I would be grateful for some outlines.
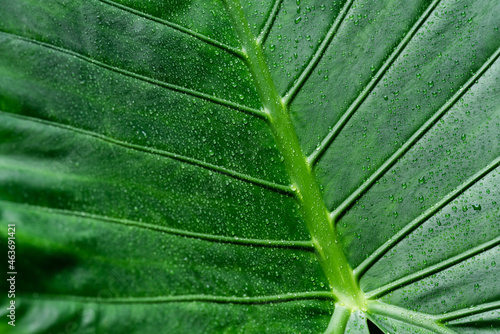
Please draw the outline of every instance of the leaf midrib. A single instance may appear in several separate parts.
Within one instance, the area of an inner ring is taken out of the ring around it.
[[[366,301],[364,292],[358,287],[359,271],[350,286],[339,284],[338,277],[351,279],[354,275],[346,259],[334,225],[338,218],[352,204],[346,199],[342,208],[330,213],[325,204],[312,170],[321,154],[306,157],[300,146],[293,126],[289,117],[289,105],[302,84],[295,84],[283,98],[279,95],[272,79],[261,48],[262,41],[261,34],[256,37],[251,33],[239,0],[224,0],[231,18],[246,57],[246,63],[252,75],[255,86],[263,106],[263,111],[269,114],[269,126],[275,138],[278,148],[284,157],[284,162],[297,194],[297,200],[303,210],[305,221],[312,238],[318,259],[330,283],[334,297],[338,301],[330,323],[325,333],[339,333],[345,330],[350,313],[358,308],[368,313],[385,315],[397,320],[442,333],[455,333],[443,325],[446,320],[430,314],[411,311],[373,300]],[[403,154],[457,101],[490,66],[498,56],[498,51],[469,79],[464,88],[450,100],[419,129],[405,145],[393,155],[394,159],[381,166],[372,178],[376,180],[380,174],[386,171],[386,165],[391,165]],[[429,6],[389,58],[389,62],[378,71],[377,76],[356,100],[349,110],[353,113],[412,38],[436,7],[440,0],[434,0]],[[339,264],[329,261],[333,256],[341,258],[342,266],[346,267],[347,275],[332,273],[332,266],[338,268]],[[333,140],[327,136],[324,147],[325,151]],[[341,13],[346,14],[350,6],[349,0]],[[361,189],[353,195],[357,198],[367,189]],[[305,175],[308,182],[300,182],[300,174]],[[334,23],[329,32],[334,33],[338,24]],[[492,241],[485,244],[489,247],[497,242]],[[307,80],[307,68],[302,75]],[[379,311],[384,308],[389,308],[389,312]],[[279,12],[273,7],[271,14]],[[373,183],[367,182],[366,188],[370,187]],[[308,66],[314,67],[314,59]],[[342,291],[350,291],[346,294],[338,292]],[[345,307],[339,305],[347,305],[348,315]],[[324,213],[328,216],[322,219]],[[312,188],[313,192],[306,192]],[[318,190],[318,196],[314,193]],[[455,258],[448,262],[454,262]],[[356,299],[356,293],[360,298]]]
[[[239,0],[225,0],[226,7],[242,46],[242,52],[246,54],[245,62],[252,76],[255,88],[259,96],[265,113],[269,115],[268,120],[268,125],[275,139],[278,149],[283,155],[285,167],[289,175],[307,227],[316,250],[317,257],[329,282],[333,294],[338,301],[352,309],[365,309],[365,301],[344,253],[333,222],[325,205],[319,186],[300,144],[290,117],[287,102],[279,95],[263,53],[260,40],[252,33]]]

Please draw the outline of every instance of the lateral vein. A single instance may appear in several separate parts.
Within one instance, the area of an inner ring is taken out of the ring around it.
[[[461,254],[457,255],[437,264],[392,282],[372,291],[366,292],[365,297],[369,299],[379,298],[395,290],[427,277],[438,272],[442,271],[466,260],[476,255],[486,251],[500,244],[500,236],[492,240],[466,251]]]
[[[492,310],[500,309],[500,301],[496,301],[494,302],[486,303],[450,312],[440,315],[436,316],[437,319],[442,322],[448,322],[470,316],[485,312]]]
[[[267,120],[268,118],[267,114],[260,110],[252,108],[242,105],[207,94],[191,89],[161,81],[156,79],[110,65],[73,51],[33,39],[13,34],[1,30],[0,33],[8,36],[11,38],[20,40],[25,42],[30,43],[68,55],[75,57],[96,66],[133,78],[173,91],[209,101],[210,102],[230,108],[234,110],[238,111]]]
[[[95,132],[74,127],[69,125],[22,115],[14,114],[0,110],[0,114],[5,116],[43,124],[82,134],[88,136],[129,149],[170,158],[178,161],[209,170],[249,183],[256,185],[269,190],[293,196],[296,194],[291,187],[287,185],[283,185],[264,180],[245,174],[241,173],[199,160],[174,153],[163,150],[152,148],[115,139]]]
[[[423,136],[427,133],[444,114],[453,107],[456,102],[473,86],[480,76],[484,74],[498,58],[500,54],[500,47],[464,85],[455,95],[451,98],[433,115],[387,160],[357,189],[331,213],[332,218],[336,223],[340,216],[346,211],[386,172]]]
[[[373,314],[380,315],[391,318],[395,320],[414,325],[431,331],[435,333],[444,334],[454,334],[456,333],[452,330],[443,326],[434,315],[419,312],[411,311],[407,309],[376,301],[370,301],[368,304],[369,316],[373,311]]]
[[[64,300],[79,302],[105,304],[156,304],[182,302],[204,302],[224,304],[268,304],[308,300],[331,300],[333,295],[329,292],[323,291],[316,291],[312,292],[302,292],[274,295],[250,297],[228,296],[202,295],[204,294],[171,296],[145,297],[127,297],[103,298],[79,296],[46,295],[34,297],[33,299]]]
[[[383,76],[406,47],[436,7],[441,0],[434,0],[427,9],[408,32],[406,35],[386,61],[373,78],[337,122],[332,129],[322,141],[318,148],[317,148],[308,156],[308,160],[311,166],[314,166],[317,162],[330,146],[337,136],[347,123],[352,116],[359,108],[379,82]]]
[[[58,214],[72,217],[88,219],[93,219],[98,221],[139,228],[182,237],[198,239],[211,242],[224,243],[252,247],[275,248],[301,250],[314,252],[314,247],[310,241],[280,240],[255,239],[247,238],[231,237],[195,232],[162,226],[126,219],[106,216],[84,212],[80,212],[71,210],[46,207],[25,203],[22,204],[15,202],[0,200],[1,204],[20,207],[25,206],[33,210],[41,212]]]
[[[265,24],[257,38],[258,43],[263,44],[264,44],[270,32],[275,21],[280,10],[281,5],[283,2],[283,0],[275,0],[273,7],[270,12]]]
[[[499,166],[500,166],[500,157],[498,157],[488,165],[461,184],[445,196],[438,202],[408,224],[383,244],[358,266],[354,271],[354,274],[359,280],[365,272],[388,251],[436,213],[439,211],[449,203],[475,184],[485,176]]]
[[[333,39],[338,29],[344,20],[354,1],[355,0],[348,0],[345,4],[341,11],[338,15],[313,56],[304,70],[299,77],[292,86],[286,93],[284,96],[283,101],[286,106],[289,106],[293,100],[300,89],[310,76],[313,71],[323,56],[330,43]]]
[[[96,0],[101,2],[122,10],[144,18],[164,25],[183,33],[198,39],[208,44],[216,47],[222,50],[232,54],[240,58],[244,58],[244,55],[242,51],[234,48],[221,42],[194,31],[190,29],[174,23],[154,16],[121,4],[108,0]]]

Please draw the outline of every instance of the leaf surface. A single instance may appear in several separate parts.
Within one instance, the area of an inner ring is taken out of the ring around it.
[[[1,0],[0,41],[0,208],[2,249],[7,254],[7,224],[16,225],[16,327],[7,324],[9,298],[3,295],[0,330],[9,333],[370,333],[375,331],[370,322],[386,333],[496,333],[500,328],[500,292],[498,288],[500,256],[500,60],[499,4],[494,0],[342,1],[159,1],[116,0],[66,1]]]

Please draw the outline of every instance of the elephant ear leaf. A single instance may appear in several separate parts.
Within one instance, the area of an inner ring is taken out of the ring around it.
[[[301,0],[106,0],[68,1],[0,0],[0,244],[7,257],[2,284],[0,332],[5,333],[323,333],[343,334],[396,333],[491,334],[500,332],[500,62],[499,1],[490,0],[337,1]]]

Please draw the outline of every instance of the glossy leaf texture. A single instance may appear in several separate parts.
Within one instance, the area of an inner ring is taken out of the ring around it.
[[[7,255],[8,225],[15,225],[15,298],[7,297],[7,256],[2,267],[1,333],[370,333],[368,319],[385,333],[499,333],[500,325],[500,3],[496,0],[335,0],[150,0],[0,0],[0,250]],[[8,324],[8,304],[15,299],[15,327]]]

